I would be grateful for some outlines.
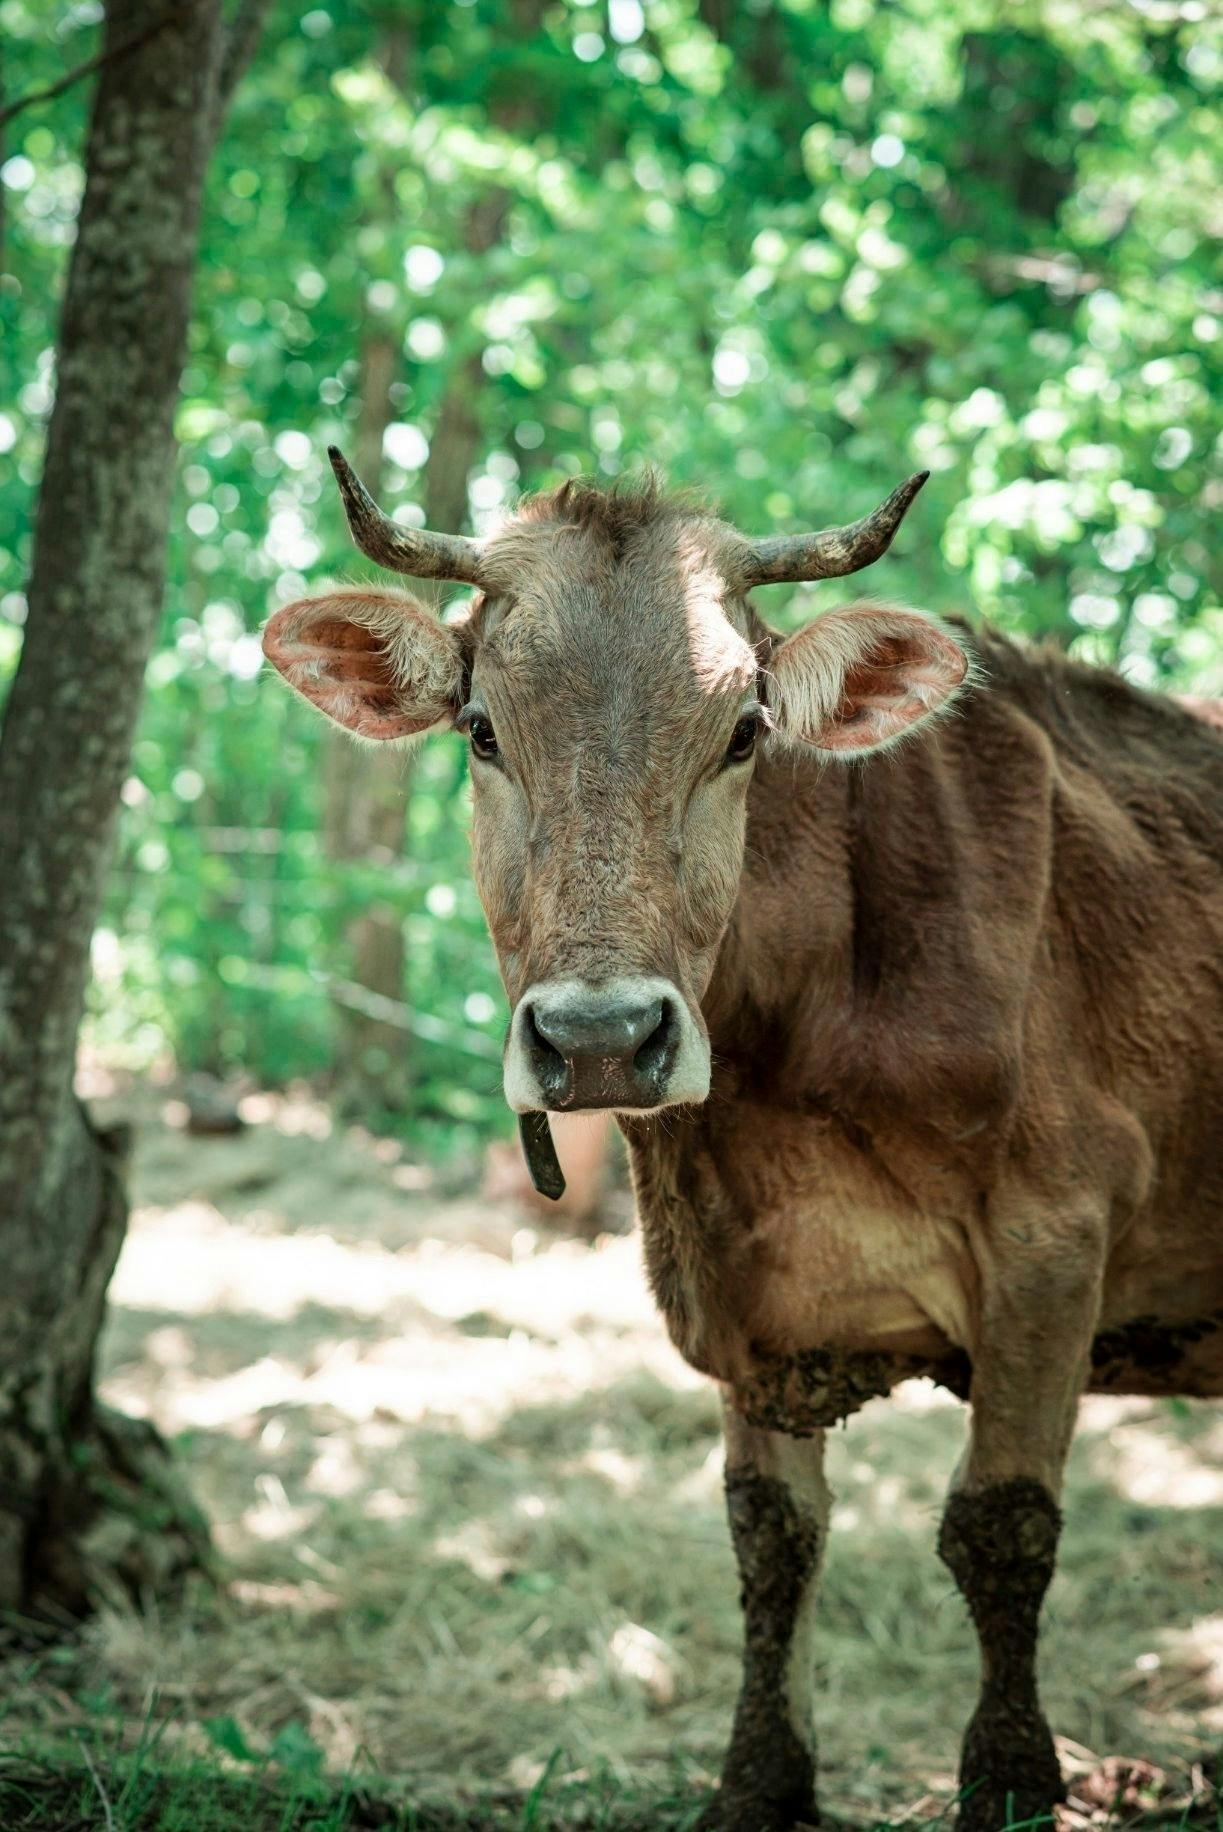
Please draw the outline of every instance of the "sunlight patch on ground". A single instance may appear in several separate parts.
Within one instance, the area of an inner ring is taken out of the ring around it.
[[[201,1366],[182,1321],[155,1326],[145,1340],[145,1365],[116,1370],[110,1390],[115,1402],[152,1416],[165,1431],[238,1425],[270,1407],[322,1404],[354,1420],[380,1416],[411,1422],[435,1413],[473,1432],[488,1431],[520,1401],[594,1390],[643,1365],[668,1384],[691,1388],[702,1384],[663,1340],[648,1297],[636,1239],[602,1236],[595,1244],[544,1240],[511,1217],[500,1217],[501,1253],[462,1244],[423,1229],[416,1243],[395,1250],[338,1239],[328,1232],[273,1233],[275,1214],[263,1207],[231,1220],[211,1204],[194,1199],[169,1209],[137,1209],[112,1287],[112,1304],[135,1311],[204,1319],[226,1311],[247,1315],[256,1338],[260,1317],[281,1324],[301,1320],[301,1355],[265,1354],[228,1374],[212,1376]],[[347,1319],[377,1322],[374,1334],[342,1335]],[[486,1237],[495,1226],[485,1206],[478,1217]]]
[[[1182,1631],[1170,1631],[1163,1637],[1164,1657],[1160,1664],[1168,1664],[1190,1681],[1195,1693],[1204,1693],[1210,1702],[1202,1714],[1205,1725],[1215,1733],[1223,1733],[1223,1611],[1200,1618]]]
[[[1125,1493],[1138,1502],[1174,1508],[1223,1507],[1223,1421],[1197,1438],[1192,1446],[1171,1441],[1156,1423],[1119,1422],[1109,1434],[1106,1452],[1111,1480]]]

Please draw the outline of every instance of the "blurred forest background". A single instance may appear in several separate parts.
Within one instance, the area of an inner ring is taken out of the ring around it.
[[[466,862],[466,766],[461,745],[434,738],[410,762],[346,750],[261,671],[257,633],[269,609],[321,579],[369,576],[350,548],[323,449],[336,440],[405,521],[477,531],[512,496],[582,470],[610,478],[647,462],[704,491],[744,530],[762,534],[852,518],[917,466],[934,473],[903,538],[866,587],[1055,641],[1144,683],[1223,691],[1223,615],[1212,583],[1212,376],[1220,357],[1218,121],[1210,102],[1223,65],[1218,11],[1192,0],[491,0],[275,6],[210,169],[188,366],[177,421],[181,458],[162,637],[151,666],[105,921],[97,936],[90,1044],[133,1070],[161,1060],[263,1083],[329,1076],[345,1105],[436,1154],[467,1160],[483,1135],[506,1128],[497,1067],[504,1006]],[[0,689],[20,650],[32,498],[40,472],[61,282],[78,203],[88,82],[12,120],[3,149],[5,275],[0,296]],[[1,0],[8,100],[52,81],[93,49],[99,5]],[[766,613],[798,614],[775,589]]]
[[[509,1128],[498,1073],[504,1004],[468,869],[466,748],[444,735],[391,757],[347,745],[262,671],[258,631],[271,608],[323,581],[371,576],[350,546],[324,452],[335,441],[405,523],[479,532],[519,491],[655,464],[756,535],[850,520],[919,467],[933,477],[868,589],[1059,644],[1149,686],[1223,695],[1218,562],[1222,16],[1205,0],[243,0],[225,18],[254,20],[208,174],[178,436],[166,598],[129,769],[126,729],[71,676],[106,662],[98,698],[133,684],[159,602],[161,452],[105,357],[113,323],[129,338],[149,243],[95,211],[74,321],[77,386],[56,388],[56,333],[78,218],[93,75],[61,80],[99,48],[98,0],[0,0],[0,770],[0,991],[20,1013],[0,1037],[0,1217],[0,1825],[51,1832],[339,1832],[342,1827],[691,1829],[724,1747],[742,1640],[722,1499],[717,1398],[673,1353],[650,1306],[620,1193],[594,1239],[564,1238],[480,1165]],[[1223,1728],[1223,1426],[1205,1405],[1090,1399],[1067,1484],[1065,1553],[1047,1613],[1048,1699],[1076,1796],[1062,1828],[1217,1823],[1203,1741]],[[855,1825],[941,1820],[954,1788],[954,1737],[976,1691],[972,1635],[931,1548],[939,1501],[963,1440],[960,1407],[916,1384],[864,1412],[830,1448],[836,1511],[819,1640],[820,1738],[830,1802]],[[100,197],[161,57],[190,100],[191,44],[218,43],[216,0],[184,0],[173,27],[101,71],[112,100],[90,178]],[[78,1088],[95,1103],[88,1127],[67,1098],[79,985],[108,808],[123,783],[118,851],[97,930]],[[171,285],[140,302],[167,400],[178,368]],[[119,1119],[136,1119],[132,1218],[96,1354],[105,1285],[125,1231]],[[199,157],[138,198],[154,229],[199,178]],[[761,594],[780,624],[836,602],[832,586]],[[36,503],[53,407],[50,473],[100,495]],[[112,31],[152,15],[153,0],[111,0]],[[95,619],[79,580],[101,563],[108,591]],[[184,1471],[212,1531],[177,1492],[165,1470]],[[115,444],[142,449],[126,494]],[[142,568],[130,524],[158,535]],[[105,768],[77,762],[101,732]]]

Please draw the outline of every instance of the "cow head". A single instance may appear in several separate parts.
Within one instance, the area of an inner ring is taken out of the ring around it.
[[[747,792],[758,746],[785,742],[844,759],[890,744],[944,707],[965,675],[965,656],[938,622],[917,613],[863,603],[826,614],[784,641],[761,622],[747,595],[755,584],[849,574],[880,557],[925,477],[913,477],[863,522],[817,534],[750,541],[710,515],[661,494],[651,482],[618,492],[575,482],[523,504],[484,542],[408,530],[385,518],[337,452],[331,454],[355,541],[368,556],[398,572],[466,581],[478,588],[465,618],[444,624],[407,595],[356,588],[293,603],[272,616],[263,639],[266,655],[299,693],[359,738],[386,743],[449,724],[468,739],[474,790],[474,869],[513,1012],[505,1056],[505,1097],[518,1113],[606,1108],[641,1112],[705,1098],[711,1057],[700,1005],[739,890],[744,854]]]

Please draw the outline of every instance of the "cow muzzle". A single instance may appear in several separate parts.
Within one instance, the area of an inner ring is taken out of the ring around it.
[[[595,984],[577,980],[539,983],[525,991],[514,1012],[506,1051],[504,1082],[506,1098],[512,1110],[570,1112],[603,1109],[640,1112],[705,1099],[709,1091],[710,1059],[708,1041],[676,986],[665,979],[626,977]]]

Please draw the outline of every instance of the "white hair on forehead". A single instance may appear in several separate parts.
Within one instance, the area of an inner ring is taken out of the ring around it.
[[[739,682],[746,684],[756,674],[756,654],[726,614],[725,605],[727,584],[706,545],[690,534],[678,541],[676,551],[683,594],[688,653],[701,689],[710,694]]]

